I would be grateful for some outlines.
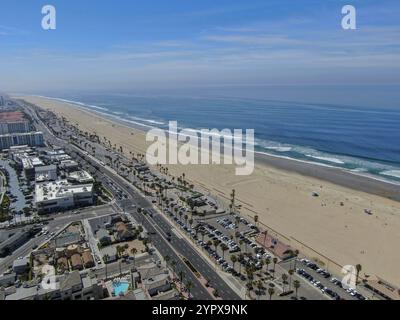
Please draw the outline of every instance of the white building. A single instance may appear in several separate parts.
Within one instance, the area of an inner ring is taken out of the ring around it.
[[[67,155],[63,149],[52,149],[50,150],[45,150],[44,153],[44,157],[49,160],[53,163],[59,163],[62,161],[66,160],[70,160],[71,158],[68,154]]]
[[[15,289],[14,293],[6,296],[5,300],[88,300],[103,299],[103,291],[101,285],[96,278],[88,275],[82,275],[77,271],[67,274],[56,276],[54,288],[44,288],[40,285],[34,285],[27,287],[21,286]]]
[[[30,132],[28,133],[17,133],[0,135],[0,150],[7,149],[8,149],[13,146],[25,145],[33,147],[34,146],[42,146],[44,142],[43,137],[43,133],[41,132]]]
[[[21,164],[27,179],[33,180],[35,177],[35,171],[36,167],[44,166],[44,164],[38,157],[25,155],[20,155],[19,160]]]
[[[0,134],[4,134],[21,133],[25,133],[29,131],[30,130],[29,123],[30,122],[23,120],[25,121],[20,121],[6,122],[0,123]]]
[[[81,170],[79,171],[75,171],[70,173],[67,178],[70,182],[82,184],[93,183],[94,181],[93,177],[86,171],[85,170]]]
[[[77,170],[79,166],[77,162],[73,160],[64,160],[60,162],[59,167],[61,169],[68,171],[73,171]]]
[[[57,166],[55,165],[49,165],[47,166],[40,166],[35,168],[35,180],[36,182],[53,181],[57,180]]]
[[[35,187],[35,202],[39,213],[44,213],[71,208],[78,206],[93,205],[93,184],[73,185],[66,180],[60,180],[58,181],[42,183],[37,183]]]

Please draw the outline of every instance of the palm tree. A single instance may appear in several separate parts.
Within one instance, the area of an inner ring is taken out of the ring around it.
[[[291,269],[288,271],[289,275],[289,290],[291,290],[292,280],[292,275],[294,274],[294,270]]]
[[[238,216],[236,216],[235,221],[237,225],[239,225],[240,219],[240,217]]]
[[[285,273],[282,274],[283,286],[283,291],[285,294],[285,286],[287,283],[288,275]]]
[[[296,270],[297,262],[297,258],[299,254],[299,250],[294,250],[294,255],[295,259],[294,266],[294,270]]]
[[[234,212],[235,208],[235,193],[236,195],[235,189],[233,189],[231,195],[230,193],[231,197],[231,202],[229,206],[230,210],[231,215]]]
[[[273,267],[274,277],[275,275],[275,270],[276,264],[278,261],[278,260],[275,256],[273,259]]]
[[[220,246],[223,254],[223,258],[224,260],[224,255],[226,250],[228,250],[228,246],[227,245],[223,243],[224,244],[220,244],[222,245]]]
[[[260,279],[257,283],[257,289],[258,289],[257,293],[258,299],[260,298],[262,291],[263,287],[264,288],[263,284],[261,280]]]
[[[169,257],[171,256],[166,255],[164,259],[165,259],[167,266],[171,258]]]
[[[122,247],[118,245],[117,244],[116,249],[118,256],[120,256],[121,255]]]
[[[215,250],[216,252],[217,250],[217,248],[220,243],[220,241],[218,240],[214,240],[213,243]]]
[[[268,287],[269,300],[272,300],[272,296],[275,292],[274,288],[270,287],[269,289]]]
[[[191,294],[191,290],[193,287],[193,283],[189,281],[186,283],[186,288],[188,292],[188,296],[190,300]]]
[[[176,261],[174,260],[171,261],[171,266],[174,273],[177,271],[175,269],[176,265]]]
[[[269,269],[269,264],[271,263],[271,259],[269,257],[265,259],[266,270],[268,273]]]
[[[204,241],[205,232],[203,231],[200,232],[202,239],[203,243]]]
[[[259,220],[259,216],[257,215],[254,216],[254,221],[257,226]]]
[[[242,249],[242,246],[244,242],[243,242],[243,240],[241,240],[239,241],[240,249]],[[247,251],[247,250],[244,250]],[[246,247],[248,247],[246,246]],[[246,249],[248,249],[246,248]]]
[[[247,266],[245,270],[246,274],[248,278],[248,282],[252,282],[252,281],[254,277],[254,271],[253,267],[249,266]]]
[[[253,290],[253,285],[252,281],[248,281],[246,284],[246,287],[247,291],[246,295],[248,294],[251,299],[251,290]]]
[[[135,256],[137,252],[137,249],[135,248],[131,248],[130,253],[131,253],[133,257],[134,265],[135,267]]]
[[[244,258],[244,254],[242,253],[241,252],[238,256],[238,261],[242,261]],[[242,263],[240,263],[239,266],[240,270],[239,268],[239,273],[241,273],[242,265]]]
[[[356,267],[356,284],[358,284],[359,280],[359,273],[361,272],[362,268],[361,264],[357,264]]]
[[[236,255],[231,255],[231,260],[233,265],[233,269],[235,269],[235,264],[236,264],[238,260]]]
[[[149,252],[149,248],[148,246],[150,243],[150,239],[148,238],[144,238],[146,239],[142,239],[144,240],[142,241],[145,247],[146,252]]]
[[[184,218],[186,227],[187,227],[188,215],[185,215]]]
[[[183,288],[183,280],[185,277],[184,270],[183,272],[182,270],[178,272],[181,285],[181,292]]]
[[[299,289],[301,285],[299,280],[294,280],[293,283],[293,285],[295,289],[296,295],[296,299],[298,296],[298,289]]]
[[[106,253],[103,257],[104,263],[105,261],[105,265],[106,277],[105,277],[107,280],[108,276],[108,271],[107,264],[109,260],[109,255],[107,254]]]

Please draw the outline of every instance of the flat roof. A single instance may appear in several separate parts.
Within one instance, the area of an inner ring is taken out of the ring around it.
[[[27,121],[24,114],[20,111],[12,111],[8,112],[0,112],[0,123],[4,123],[17,122]]]
[[[92,184],[72,185],[66,180],[60,180],[56,181],[42,183],[37,183],[35,187],[35,191],[36,201],[41,201],[46,200],[57,199],[61,198],[75,194],[88,192],[92,192],[93,186]]]
[[[62,165],[72,165],[74,166],[79,164],[77,162],[73,160],[67,159],[68,160],[63,160],[59,163]]]
[[[24,168],[30,168],[34,167],[43,166],[44,164],[38,157],[34,157],[25,156],[21,157],[21,161]]]
[[[55,165],[48,165],[46,166],[39,166],[35,168],[35,172],[37,173],[41,172],[40,173],[56,170],[57,170],[57,166]]]
[[[34,132],[18,133],[11,133],[0,135],[0,137],[11,137],[20,136],[37,135],[43,135],[43,133],[39,131],[32,131]]]
[[[78,181],[91,180],[93,180],[93,178],[88,172],[84,170],[79,170],[81,171],[77,171],[71,172],[68,176],[68,177],[74,179]]]

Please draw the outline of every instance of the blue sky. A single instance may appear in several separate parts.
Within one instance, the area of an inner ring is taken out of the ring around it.
[[[168,88],[222,87],[231,86],[243,87],[279,85],[370,85],[381,84],[398,85],[400,81],[400,19],[400,2],[396,0],[268,0],[235,1],[231,0],[168,0],[140,1],[50,0],[46,1],[26,0],[2,0],[0,6],[1,17],[0,22],[0,90],[19,92],[39,92],[55,90],[126,90],[138,88],[157,90]],[[357,31],[344,31],[341,27],[341,7],[346,4],[353,4],[357,10]],[[41,29],[41,7],[46,4],[53,4],[57,10],[57,30],[45,31]]]

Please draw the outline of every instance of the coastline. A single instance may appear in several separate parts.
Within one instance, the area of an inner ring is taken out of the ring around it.
[[[242,206],[242,214],[252,217],[257,213],[261,223],[278,232],[291,245],[321,259],[328,257],[325,263],[334,262],[329,266],[362,263],[364,273],[375,273],[392,282],[399,284],[400,272],[396,266],[400,261],[400,256],[391,254],[397,250],[396,244],[400,242],[398,231],[400,227],[400,204],[390,199],[400,200],[400,186],[373,179],[339,169],[270,155],[257,155],[256,170],[250,177],[237,177],[232,174],[232,168],[226,165],[216,166],[170,166],[171,173],[179,175],[184,171],[190,181],[226,200],[233,188],[237,190],[238,201]],[[36,97],[22,97],[27,101],[65,116],[73,123],[78,123],[82,129],[99,132],[107,132],[107,137],[125,149],[144,153],[147,147],[144,139],[144,131],[105,117],[94,111],[67,103]],[[370,216],[362,211],[367,208],[371,209],[374,215]],[[312,192],[318,192],[320,196],[316,198],[311,196]],[[382,250],[381,243],[385,243],[385,250]]]
[[[284,170],[325,181],[348,188],[383,197],[400,202],[400,185],[394,183],[383,181],[373,177],[369,177],[346,170],[329,166],[325,166],[308,162],[271,155],[261,155],[257,154],[255,160],[278,169]]]
[[[350,170],[327,165],[310,161],[306,161],[262,152],[255,151],[255,159],[256,163],[274,167],[274,168],[291,172],[318,179],[348,188],[383,197],[400,202],[400,183],[389,181],[385,179],[354,172]],[[91,106],[97,110],[85,107],[86,104],[58,98],[52,98],[44,96],[36,96],[34,97],[66,103],[88,112],[92,112],[101,117],[105,117],[109,120],[134,129],[142,131],[145,135],[145,130],[155,127],[137,122],[129,121],[129,125],[125,119],[125,121],[104,113],[107,109],[95,106]]]

